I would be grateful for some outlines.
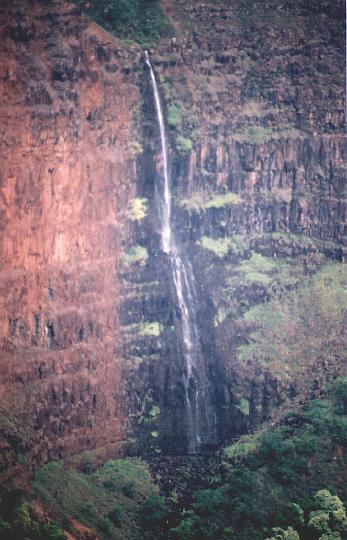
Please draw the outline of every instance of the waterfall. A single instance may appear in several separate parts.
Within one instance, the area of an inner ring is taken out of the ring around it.
[[[165,125],[159,93],[155,75],[150,61],[148,52],[145,51],[145,62],[149,69],[151,78],[158,122],[160,130],[161,149],[163,162],[163,185],[157,189],[157,201],[160,219],[161,244],[163,252],[168,255],[172,272],[173,282],[175,290],[181,338],[185,364],[184,385],[187,428],[188,452],[195,453],[199,448],[202,442],[201,429],[208,426],[202,425],[204,417],[204,424],[210,423],[207,419],[211,416],[208,412],[207,401],[205,397],[206,391],[206,377],[196,319],[197,298],[193,271],[189,261],[185,261],[177,245],[172,227],[171,214],[171,192]],[[202,379],[205,384],[201,385]]]

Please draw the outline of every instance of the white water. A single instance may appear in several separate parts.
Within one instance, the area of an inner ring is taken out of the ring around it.
[[[158,190],[158,201],[160,220],[160,227],[162,250],[169,256],[170,260],[179,312],[186,372],[184,379],[185,398],[187,417],[187,428],[188,450],[191,454],[196,452],[201,443],[199,411],[199,381],[197,361],[201,355],[199,338],[195,318],[194,306],[195,302],[195,294],[194,277],[190,263],[185,265],[177,247],[172,229],[171,218],[171,190],[168,166],[167,147],[164,120],[159,93],[155,76],[147,51],[145,51],[145,60],[150,72],[160,133],[162,155],[163,161],[163,175],[164,183],[162,188]]]
[[[163,161],[164,186],[163,193],[163,199],[161,207],[161,226],[162,248],[165,253],[170,254],[172,250],[171,212],[171,198],[169,177],[168,170],[168,164],[166,140],[164,119],[157,85],[155,75],[150,62],[149,56],[147,51],[145,51],[145,59],[146,63],[149,68],[152,82],[157,114],[160,131],[161,146]]]

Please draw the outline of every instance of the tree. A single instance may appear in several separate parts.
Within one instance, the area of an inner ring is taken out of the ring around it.
[[[299,534],[291,527],[289,527],[285,530],[279,527],[277,527],[272,529],[272,537],[265,539],[268,540],[300,540]]]
[[[325,489],[321,489],[315,495],[315,501],[318,509],[310,512],[308,526],[320,534],[319,540],[340,540],[342,534],[347,532],[347,518],[345,509],[343,504],[339,497],[331,494],[329,490]]]

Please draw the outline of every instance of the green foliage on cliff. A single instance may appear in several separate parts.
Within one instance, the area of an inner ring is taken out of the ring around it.
[[[255,324],[256,328],[250,336],[250,344],[240,346],[238,350],[239,359],[245,362],[259,362],[267,366],[272,372],[284,377],[289,373],[299,373],[310,365],[315,365],[320,359],[328,362],[336,356],[341,356],[347,343],[344,331],[344,318],[347,307],[347,294],[345,286],[347,279],[347,269],[345,265],[331,263],[322,268],[316,275],[309,279],[296,290],[270,302],[259,304],[253,307],[245,313],[244,320],[249,323]]]
[[[250,404],[247,398],[242,397],[237,407],[244,416],[249,416],[250,412]]]
[[[188,153],[192,150],[193,146],[193,144],[192,140],[187,137],[183,136],[182,134],[178,134],[176,137],[176,145],[179,152],[184,153]]]
[[[303,132],[300,131],[293,126],[289,126],[284,128],[279,129],[275,129],[272,127],[266,127],[255,125],[253,126],[246,126],[243,130],[235,131],[233,137],[237,140],[243,142],[248,142],[252,144],[261,144],[269,141],[273,139],[297,139],[303,137]]]
[[[84,8],[87,14],[99,24],[115,35],[123,39],[132,40],[138,43],[144,47],[149,47],[153,45],[162,37],[167,36],[172,34],[172,30],[158,0],[91,0],[87,2],[84,0],[74,0]]]
[[[220,258],[224,258],[228,254],[232,254],[239,257],[242,256],[247,249],[247,242],[241,236],[235,235],[235,236],[216,239],[208,236],[204,236],[197,242],[201,247],[210,251],[215,255]]]
[[[84,468],[89,459],[79,459],[73,468],[62,463],[51,463],[38,471],[34,482],[33,491],[54,518],[64,524],[64,530],[70,530],[72,518],[95,531],[101,540],[141,540],[145,539],[160,540],[250,540],[343,540],[347,532],[347,520],[343,500],[347,493],[341,475],[344,464],[343,448],[347,442],[347,376],[334,381],[323,399],[315,399],[303,407],[287,413],[278,424],[266,427],[254,434],[243,437],[237,442],[210,456],[186,458],[186,462],[170,473],[169,506],[160,496],[146,465],[137,459],[114,459],[98,467],[90,460],[92,467]],[[0,536],[10,540],[64,540],[65,536],[61,524],[39,520],[30,502],[21,500],[12,509],[6,501],[0,501]],[[154,418],[160,411],[155,407],[149,411]],[[246,404],[241,399],[239,406],[246,412]],[[178,493],[175,482],[179,478]]]
[[[139,264],[140,266],[144,266],[148,258],[148,253],[146,247],[138,245],[135,245],[130,248],[128,252],[124,254],[123,258],[126,266],[130,266],[134,264]]]
[[[168,105],[167,116],[167,120],[170,127],[180,127],[182,123],[183,115],[183,111],[181,106],[177,103],[173,103]]]
[[[232,192],[227,192],[222,194],[214,193],[209,194],[205,194],[201,192],[197,192],[192,194],[189,198],[179,201],[180,206],[181,206],[190,212],[200,212],[205,211],[211,209],[217,209],[234,205],[238,205],[242,203],[242,199],[240,195],[236,193]]]
[[[130,200],[128,204],[128,214],[131,221],[140,221],[145,218],[148,212],[148,199],[144,198],[137,197]]]
[[[275,298],[278,302],[285,301],[285,297],[289,291],[293,291],[306,282],[308,283],[311,276],[328,264],[328,256],[336,257],[340,255],[341,247],[335,244],[290,234],[279,233],[265,234],[214,239],[203,237],[198,243],[204,248],[213,252],[221,261],[215,260],[212,267],[208,271],[212,274],[222,264],[220,271],[224,279],[221,283],[222,293],[218,295],[218,302],[216,306],[215,325],[217,326],[230,317],[237,319],[245,313],[252,305],[261,304]],[[234,261],[227,265],[223,259],[230,255],[234,255],[241,259],[238,263]],[[230,244],[231,248],[227,249]]]
[[[225,192],[227,193],[212,196],[211,198],[204,203],[204,209],[216,208],[221,208],[232,205],[237,205],[242,203],[242,199],[240,195],[236,193],[230,192]]]
[[[229,244],[227,239],[215,239],[207,236],[203,236],[199,242],[199,245],[203,248],[208,250],[218,257],[222,258],[226,256],[229,250]]]
[[[296,286],[307,277],[304,270],[308,270],[306,262],[306,259],[299,258],[292,260],[287,258],[273,257],[268,257],[254,251],[250,251],[250,257],[242,261],[234,270],[231,277],[226,280],[230,288],[230,295],[240,288],[247,289],[257,287],[262,288],[265,293],[270,296],[282,295],[286,290]],[[324,258],[315,257],[318,266],[324,262]]]
[[[145,336],[159,337],[161,333],[161,326],[158,322],[154,322],[144,323],[139,325],[138,327],[138,331],[140,335]]]

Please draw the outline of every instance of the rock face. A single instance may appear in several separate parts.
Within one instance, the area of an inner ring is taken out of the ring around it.
[[[161,155],[152,90],[140,49],[122,44],[85,18],[78,7],[67,3],[21,1],[4,8],[4,46],[1,51],[2,135],[3,160],[0,175],[0,216],[1,238],[0,402],[30,428],[32,444],[27,451],[32,460],[48,461],[99,447],[107,454],[118,450],[125,437],[128,451],[184,452],[187,446],[182,405],[184,365],[175,321],[178,312],[167,258],[160,250],[155,190],[161,174]],[[178,35],[149,53],[160,85],[170,142],[170,163],[176,235],[194,270],[201,302],[197,308],[205,364],[213,396],[218,442],[239,435],[268,418],[285,396],[302,396],[313,389],[304,385],[309,372],[315,392],[323,379],[340,371],[339,349],[326,350],[329,360],[321,357],[315,383],[313,362],[307,360],[307,370],[295,371],[280,352],[277,361],[290,373],[284,381],[272,365],[240,363],[238,348],[251,342],[254,328],[243,316],[253,307],[276,299],[273,277],[302,268],[296,282],[277,279],[282,292],[293,290],[325,265],[344,258],[346,235],[343,50],[342,2],[327,2],[252,2],[252,9],[243,2],[169,2],[163,2]]]
[[[285,357],[278,343],[277,358],[259,360],[256,355],[240,361],[242,347],[251,346],[258,323],[248,321],[254,307],[273,300],[282,303],[284,312],[293,300],[289,293],[293,289],[297,304],[317,283],[309,280],[315,273],[344,258],[346,241],[345,154],[342,66],[338,67],[343,33],[339,20],[343,11],[342,4],[331,6],[323,2],[318,5],[254,2],[250,9],[245,4],[166,2],[166,8],[180,32],[169,48],[162,46],[150,53],[161,88],[162,100],[165,104],[171,151],[171,182],[175,193],[174,210],[175,229],[184,253],[190,258],[198,285],[199,305],[197,309],[209,393],[213,395],[218,442],[238,436],[273,415],[287,397],[301,399],[318,391],[326,377],[334,376],[341,371],[340,350],[325,343],[315,360],[304,351],[303,339],[301,364],[295,356],[292,343],[287,344]],[[121,323],[124,338],[122,355],[129,370],[129,396],[137,395],[135,400],[129,400],[133,428],[142,448],[150,451],[183,452],[187,449],[184,427],[184,366],[177,336],[177,300],[165,256],[159,253],[158,220],[155,205],[155,185],[161,181],[160,143],[150,83],[143,75],[142,82],[143,109],[142,138],[143,154],[139,156],[138,196],[147,198],[148,213],[137,220],[128,245],[147,250],[147,256],[125,268]],[[322,325],[322,315],[326,308],[323,304],[303,315]],[[336,319],[338,339],[342,344],[345,324],[340,316]],[[284,265],[291,274],[299,273],[293,280],[285,278],[282,272]]]
[[[124,207],[134,182],[134,162],[129,144],[130,139],[131,111],[137,98],[137,91],[127,75],[126,63],[135,56],[97,27],[86,20],[73,4],[57,2],[43,3],[19,2],[6,10],[2,28],[4,39],[1,51],[1,137],[2,159],[0,183],[1,268],[0,379],[0,398],[3,406],[14,415],[18,415],[33,433],[32,457],[43,461],[60,458],[86,449],[119,447],[123,431],[123,416],[121,410],[121,365],[115,351],[118,333],[119,283],[116,270],[119,262]]]

